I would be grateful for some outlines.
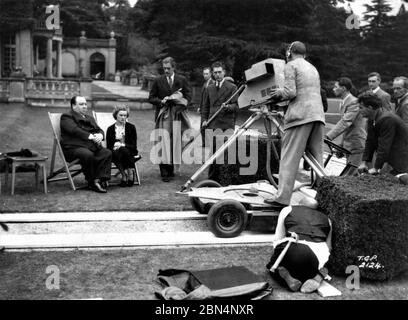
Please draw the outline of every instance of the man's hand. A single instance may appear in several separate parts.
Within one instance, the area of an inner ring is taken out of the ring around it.
[[[167,96],[163,98],[161,102],[162,105],[163,103],[163,105],[168,101],[169,97],[170,96]]]
[[[368,167],[366,163],[364,162],[363,162],[359,165],[358,169],[358,173],[362,174],[364,173],[368,173]]]
[[[235,109],[234,105],[229,104],[225,104],[227,105],[224,105],[224,110],[226,110],[228,112],[233,112]]]
[[[203,121],[201,125],[202,128],[206,128],[208,124],[208,122],[207,121]]]
[[[94,134],[94,142],[98,144],[101,144],[103,140],[103,135],[101,133],[98,133]]]
[[[372,175],[376,175],[380,173],[380,170],[375,168],[372,168],[368,170],[368,173]]]
[[[280,98],[282,97],[282,93],[281,89],[277,88],[278,89],[272,89],[270,95],[271,98]]]

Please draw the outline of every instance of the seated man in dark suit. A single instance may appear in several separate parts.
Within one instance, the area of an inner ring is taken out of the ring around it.
[[[111,162],[112,156],[111,151],[101,146],[104,137],[104,132],[96,123],[94,118],[86,114],[87,110],[86,98],[79,96],[74,96],[71,100],[71,111],[62,115],[60,124],[61,130],[61,144],[67,161],[72,161],[79,158],[82,169],[88,184],[89,188],[97,192],[106,193],[107,182],[110,178],[111,174]]]

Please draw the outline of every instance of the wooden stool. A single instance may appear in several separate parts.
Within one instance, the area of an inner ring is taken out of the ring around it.
[[[42,168],[43,178],[44,189],[44,193],[48,193],[47,186],[47,175],[45,166],[45,162],[48,158],[43,156],[28,157],[6,156],[7,160],[6,165],[5,186],[7,187],[8,183],[8,176],[10,164],[11,162],[12,170],[11,195],[14,195],[15,182],[16,168],[24,164],[30,164],[30,163],[35,165],[35,169],[36,187],[38,188],[39,179],[38,178],[39,169]]]

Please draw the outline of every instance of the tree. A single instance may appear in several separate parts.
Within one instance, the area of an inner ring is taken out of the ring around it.
[[[0,0],[0,33],[8,33],[13,32],[27,28],[31,29],[34,25],[35,21],[33,17],[33,0],[24,1],[6,0]]]
[[[65,36],[72,37],[78,37],[82,31],[86,31],[87,37],[102,38],[107,38],[111,30],[108,29],[108,20],[104,13],[103,8],[109,5],[108,1],[100,0],[89,0],[85,1],[81,0],[62,0],[60,3],[60,9],[61,19],[63,23],[63,31]]]
[[[359,34],[345,28],[346,13],[344,9],[336,7],[338,1],[334,0],[203,0],[139,0],[131,11],[130,16],[133,28],[148,39],[157,39],[169,48],[160,55],[170,54],[177,59],[179,67],[191,73],[192,78],[201,79],[201,68],[217,60],[224,60],[234,78],[240,79],[245,69],[249,68],[252,64],[269,57],[283,57],[285,46],[295,40],[305,41],[310,50],[310,59],[315,63],[325,78],[337,77],[344,72],[352,72],[354,68],[352,51],[357,41],[361,39]]]
[[[392,10],[387,0],[373,0],[371,5],[366,5],[367,12],[364,14],[364,18],[368,23],[363,29],[363,46],[359,53],[359,63],[365,76],[370,72],[376,71],[382,74],[383,80],[387,81],[392,78],[392,73],[397,72],[396,68],[392,66],[399,53],[402,49],[398,49],[394,52],[389,50],[392,48],[396,49],[405,36],[397,35],[393,29],[397,18],[388,16],[388,13]]]

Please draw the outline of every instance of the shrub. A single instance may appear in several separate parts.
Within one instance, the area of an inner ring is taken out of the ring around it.
[[[317,200],[322,211],[328,214],[333,224],[333,246],[329,266],[333,273],[343,275],[348,265],[355,265],[359,267],[361,276],[368,279],[383,280],[389,279],[408,269],[408,198],[407,187],[399,183],[397,179],[390,175],[381,175],[377,176],[366,175],[358,177],[333,177],[323,178],[317,186]]]

